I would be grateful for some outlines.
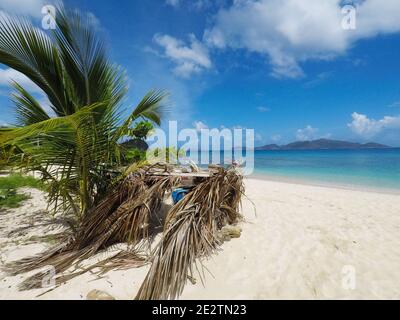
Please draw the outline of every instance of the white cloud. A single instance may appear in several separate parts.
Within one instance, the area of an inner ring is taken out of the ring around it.
[[[280,141],[282,138],[282,136],[278,134],[275,134],[271,136],[271,141],[276,142]]]
[[[352,115],[352,122],[347,125],[356,134],[365,138],[369,138],[374,136],[380,133],[385,130],[390,129],[400,129],[400,116],[386,116],[379,120],[371,119],[365,115],[354,112]]]
[[[166,4],[167,4],[174,7],[178,7],[180,3],[180,0],[166,0]]]
[[[270,108],[262,106],[258,106],[260,107],[257,107],[257,110],[262,113],[269,112],[270,110]]]
[[[261,134],[257,133],[255,135],[255,141],[260,142],[261,142],[263,138]]]
[[[155,35],[154,39],[157,44],[164,48],[164,55],[175,63],[174,73],[178,76],[185,78],[189,77],[193,74],[198,73],[206,69],[210,69],[212,65],[209,56],[207,48],[192,35],[189,35],[190,45],[186,46],[184,42],[168,35]]]
[[[194,9],[199,10],[204,10],[211,7],[213,4],[212,0],[198,0],[193,3],[193,5]]]
[[[205,31],[204,39],[211,46],[222,49],[242,49],[265,56],[269,61],[272,67],[271,74],[276,77],[296,78],[304,74],[300,64],[308,60],[321,60],[331,59],[346,52],[356,41],[382,34],[400,32],[400,4],[398,0],[367,0],[357,3],[357,19],[356,30],[343,30],[342,25],[342,19],[341,6],[342,0],[235,0],[230,8],[221,8],[216,16],[214,25]]]
[[[319,130],[320,129],[314,128],[313,127],[309,125],[303,129],[298,129],[296,133],[296,139],[300,141],[308,141],[313,140],[317,138],[317,134]]]
[[[27,90],[31,92],[38,93],[42,93],[41,89],[35,84],[27,77],[23,74],[13,69],[9,68],[5,69],[0,69],[0,86],[9,86],[12,81],[14,81],[18,83],[22,86]]]
[[[4,11],[10,14],[18,14],[30,16],[35,17],[39,17],[43,16],[41,11],[43,6],[51,3],[53,1],[43,0],[0,0],[0,11]]]
[[[178,0],[165,0],[166,4],[176,8],[182,7],[184,2],[186,8],[191,9],[198,11],[207,9],[213,7],[213,5],[220,6],[224,3],[224,0],[217,0],[219,1],[213,0],[195,0],[197,1],[191,0],[184,0],[186,1]]]
[[[203,129],[208,129],[208,127],[204,122],[200,121],[195,121],[193,124],[193,125],[196,130],[196,131],[200,132]]]

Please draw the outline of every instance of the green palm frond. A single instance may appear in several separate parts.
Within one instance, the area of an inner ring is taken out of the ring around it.
[[[82,14],[75,10],[69,10],[60,5],[55,16],[57,28],[47,33],[35,27],[28,20],[3,14],[0,20],[0,63],[18,71],[25,75],[39,87],[47,97],[50,103],[52,118],[35,97],[18,83],[13,83],[14,91],[12,98],[15,108],[17,124],[21,127],[0,131],[0,147],[11,150],[9,162],[22,168],[41,172],[44,178],[51,184],[50,198],[56,207],[71,208],[84,214],[103,198],[116,181],[120,181],[124,175],[123,170],[119,168],[126,152],[119,143],[121,138],[129,132],[129,127],[139,118],[145,118],[159,125],[164,109],[162,102],[166,94],[161,91],[150,91],[127,118],[123,117],[120,107],[127,91],[127,84],[125,72],[109,60],[105,44],[91,16]]]
[[[46,34],[40,29],[35,27],[27,20],[23,18],[11,17],[2,13],[0,19],[0,63],[1,63],[24,74],[45,92],[54,108],[56,114],[61,116],[67,114],[69,103],[67,97],[64,93],[63,72],[57,48]]]
[[[166,110],[166,108],[162,103],[168,95],[165,91],[159,90],[150,90],[135,108],[130,115],[118,129],[115,133],[114,139],[117,140],[123,136],[129,133],[129,128],[135,120],[141,117],[152,121],[158,125],[162,124],[161,123],[161,119]]]
[[[131,115],[132,118],[135,119],[139,117],[143,117],[153,121],[158,125],[162,124],[161,123],[161,119],[167,108],[162,103],[168,95],[168,93],[162,90],[152,90],[148,92],[135,109]]]
[[[76,129],[90,117],[95,109],[103,105],[98,103],[91,106],[86,107],[71,115],[62,117],[49,118],[46,120],[22,127],[18,127],[11,130],[8,130],[0,134],[0,145],[9,144],[14,144],[22,140],[39,137],[39,136],[53,132],[57,130],[57,133],[64,133],[66,128]]]
[[[60,52],[60,57],[63,63],[65,71],[71,80],[77,99],[76,103],[78,107],[84,105],[88,105],[98,101],[103,101],[108,100],[110,104],[117,105],[122,99],[126,92],[126,80],[124,74],[120,69],[109,62],[106,53],[106,49],[104,43],[98,36],[98,31],[93,24],[93,18],[88,15],[83,15],[76,11],[71,10],[67,11],[60,7],[56,19],[58,28],[54,32],[54,37]]]
[[[16,82],[13,82],[13,86],[15,91],[12,95],[12,100],[16,106],[17,122],[21,125],[28,125],[36,123],[47,120],[50,118],[46,111],[42,108],[38,101],[31,95],[20,85]]]

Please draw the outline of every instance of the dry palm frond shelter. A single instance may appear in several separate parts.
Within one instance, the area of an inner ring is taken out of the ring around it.
[[[173,299],[178,297],[182,292],[187,280],[193,278],[196,269],[202,281],[203,273],[198,267],[198,262],[214,253],[221,244],[220,231],[224,226],[238,223],[241,218],[239,211],[240,202],[244,189],[241,174],[233,167],[210,167],[208,171],[185,173],[179,168],[160,164],[144,167],[130,174],[113,189],[105,199],[86,216],[77,232],[64,240],[62,244],[38,256],[14,262],[8,267],[14,275],[51,265],[55,268],[56,274],[62,274],[56,278],[57,285],[83,273],[97,268],[101,274],[112,269],[138,267],[150,263],[150,269],[135,299]],[[152,222],[165,204],[166,199],[176,188],[184,186],[186,195],[179,201],[170,207],[166,216],[161,239],[152,251],[149,243],[155,238]],[[119,243],[128,243],[128,249],[76,272],[78,264],[84,260]],[[39,272],[26,280],[20,285],[23,290],[40,287],[44,274]],[[70,270],[75,265],[75,270]]]

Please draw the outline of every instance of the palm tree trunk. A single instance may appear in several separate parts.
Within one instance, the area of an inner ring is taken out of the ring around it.
[[[79,158],[80,174],[79,184],[80,192],[81,210],[79,219],[85,216],[85,215],[91,206],[91,200],[88,180],[90,179],[89,174],[89,163],[87,163],[87,153],[91,151],[84,148],[84,137],[81,135],[86,133],[82,131],[79,125],[76,127],[78,154]]]
[[[91,204],[90,198],[90,194],[88,188],[88,180],[87,167],[86,169],[83,165],[82,167],[81,176],[80,186],[81,200],[81,214],[80,218],[84,217],[87,212],[90,208]]]

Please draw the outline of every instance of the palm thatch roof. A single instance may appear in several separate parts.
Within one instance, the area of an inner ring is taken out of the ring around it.
[[[241,197],[244,192],[242,177],[235,168],[218,167],[209,172],[196,174],[199,181],[183,199],[171,207],[165,218],[161,240],[152,251],[150,244],[154,237],[152,217],[159,212],[165,200],[172,190],[180,184],[182,173],[171,172],[174,168],[155,165],[142,168],[129,175],[122,181],[84,218],[78,231],[64,240],[61,244],[40,255],[14,262],[8,265],[8,270],[13,274],[20,274],[50,265],[54,266],[57,276],[55,284],[59,285],[72,278],[95,268],[100,273],[115,269],[138,267],[151,263],[150,269],[135,299],[174,299],[180,295],[188,279],[194,276],[195,270],[203,281],[204,274],[198,267],[198,263],[215,252],[222,243],[217,233],[226,225],[235,224],[241,220],[239,209]],[[79,263],[119,243],[128,243],[128,249],[106,259],[78,271],[70,271],[72,266],[77,267]],[[40,287],[44,273],[40,272],[25,280],[20,287],[21,291]]]
[[[225,170],[221,167],[217,172],[200,184],[170,210],[166,219],[163,237],[153,255],[152,265],[136,297],[138,299],[175,299],[181,294],[189,276],[193,277],[193,268],[196,264],[196,259],[211,256],[221,243],[218,236],[218,232],[224,225],[237,223],[241,217],[239,213],[239,207],[241,196],[243,192],[242,179],[234,170]],[[201,278],[202,272],[197,272]]]

